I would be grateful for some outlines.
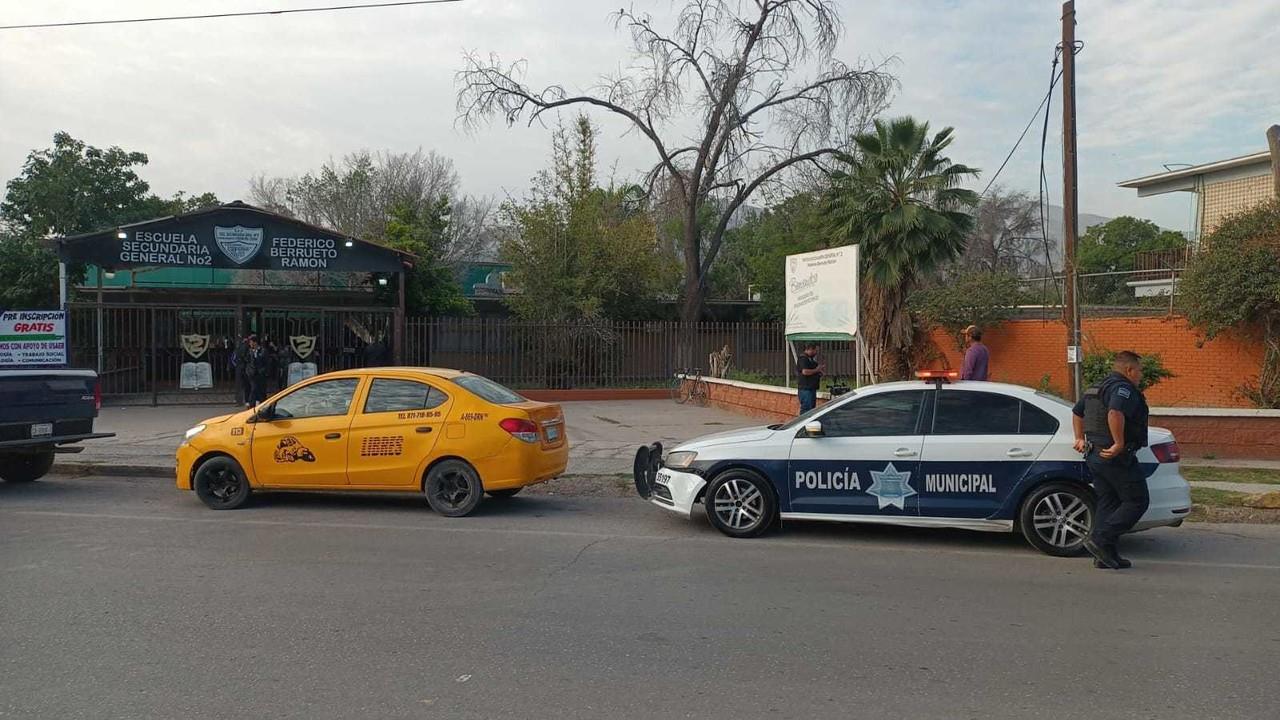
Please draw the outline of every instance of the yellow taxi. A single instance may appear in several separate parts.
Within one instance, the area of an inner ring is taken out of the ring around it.
[[[430,506],[442,515],[457,517],[472,513],[485,493],[498,499],[513,496],[526,486],[555,478],[565,471],[569,448],[562,409],[558,405],[532,401],[483,376],[449,369],[384,367],[335,372],[314,377],[283,390],[252,410],[211,418],[187,430],[177,453],[177,487],[193,491],[211,509],[240,508],[255,490],[294,490],[423,492]]]

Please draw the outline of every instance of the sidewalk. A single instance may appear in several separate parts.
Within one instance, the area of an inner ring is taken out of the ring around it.
[[[567,475],[631,474],[636,447],[658,440],[667,446],[702,435],[757,424],[756,420],[716,409],[677,405],[668,400],[626,400],[622,401],[580,401],[563,403],[571,449]],[[88,471],[115,475],[172,477],[175,471],[175,451],[187,429],[207,418],[236,411],[236,406],[198,405],[192,406],[124,407],[103,407],[94,430],[117,433],[115,438],[84,442],[83,453],[59,456],[54,466],[65,471]]]

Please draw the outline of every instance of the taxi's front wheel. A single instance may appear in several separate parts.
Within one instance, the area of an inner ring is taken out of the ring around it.
[[[196,495],[208,507],[215,510],[227,510],[239,508],[248,500],[251,491],[248,480],[239,464],[232,458],[225,456],[214,456],[201,463],[194,475],[193,484]]]
[[[723,533],[732,537],[746,538],[759,536],[771,527],[777,515],[777,504],[771,488],[765,480],[754,473],[744,470],[729,470],[717,476],[707,488],[704,498],[707,516],[712,525]]]
[[[447,460],[437,464],[431,468],[424,483],[424,488],[430,508],[447,517],[461,517],[469,514],[475,510],[484,494],[484,490],[478,473],[468,464],[460,460]]]

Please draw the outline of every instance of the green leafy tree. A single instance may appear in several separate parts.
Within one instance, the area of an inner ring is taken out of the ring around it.
[[[1088,229],[1077,246],[1077,260],[1079,271],[1084,274],[1129,271],[1134,269],[1138,252],[1182,249],[1186,247],[1186,238],[1180,233],[1161,229],[1153,222],[1129,216],[1121,216]],[[1083,279],[1082,298],[1085,302],[1100,304],[1132,304],[1132,292],[1125,283],[1132,278],[1124,275],[1105,275]]]
[[[822,210],[821,197],[815,193],[797,193],[730,231],[725,240],[725,255],[712,277],[712,288],[734,283],[742,286],[751,285],[761,296],[761,304],[755,312],[759,320],[782,320],[785,310],[785,256],[831,247],[831,234]]]
[[[863,268],[861,331],[882,354],[881,373],[890,377],[905,377],[908,372],[908,355],[914,340],[914,329],[906,301],[924,275],[957,258],[964,250],[965,240],[973,225],[971,210],[978,202],[977,192],[959,187],[963,180],[977,175],[977,170],[951,161],[945,154],[954,137],[950,127],[930,136],[929,125],[909,117],[874,121],[874,131],[855,136],[857,156],[842,158],[844,167],[834,173],[825,211],[837,240],[858,243]]]
[[[512,265],[510,277],[518,291],[507,300],[516,315],[527,319],[572,321],[644,317],[655,312],[657,301],[676,284],[670,253],[664,252],[639,187],[596,184],[596,129],[585,116],[579,116],[570,127],[560,126],[554,135],[551,169],[538,173],[527,201],[508,203],[504,208],[513,232],[501,245],[501,256]]]
[[[1097,349],[1085,353],[1082,372],[1086,386],[1091,386],[1101,382],[1112,372],[1117,352],[1113,350]],[[1139,390],[1145,390],[1165,379],[1175,377],[1174,373],[1165,367],[1159,354],[1152,353],[1141,356],[1142,377],[1139,383]]]
[[[983,328],[993,327],[1015,317],[1018,305],[1026,300],[1019,278],[1011,272],[959,272],[953,277],[941,279],[913,293],[909,299],[909,306],[926,328],[942,327],[955,339],[957,348],[963,348],[962,329],[973,323]]]
[[[1200,249],[1192,258],[1180,282],[1181,304],[1190,322],[1211,339],[1223,332],[1231,331],[1260,336],[1264,344],[1264,357],[1258,378],[1243,385],[1240,392],[1259,407],[1280,408],[1280,200],[1272,200],[1253,209],[1231,216],[1202,240]]]
[[[448,239],[451,211],[449,199],[443,197],[421,208],[405,205],[394,208],[385,225],[384,241],[387,246],[414,254],[417,258],[414,267],[405,272],[406,308],[408,312],[436,316],[471,314],[473,308],[465,296],[452,267],[445,262],[444,255]]]
[[[167,200],[154,194],[136,170],[147,163],[147,154],[113,147],[104,150],[87,144],[62,131],[54,134],[53,147],[31,151],[19,176],[8,181],[5,196],[0,205],[0,302],[6,307],[54,308],[58,301],[57,257],[41,242],[48,237],[79,234],[206,207],[218,202],[210,192],[192,197],[180,192]],[[83,270],[73,267],[68,270],[70,283],[82,281]]]

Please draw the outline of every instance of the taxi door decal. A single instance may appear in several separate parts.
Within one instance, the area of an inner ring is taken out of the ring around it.
[[[274,452],[274,459],[276,463],[291,463],[299,461],[312,462],[316,459],[312,451],[303,445],[294,436],[285,436],[280,439]]]
[[[403,454],[404,436],[400,435],[393,436],[368,436],[361,439],[360,457],[382,457],[399,456]]]

